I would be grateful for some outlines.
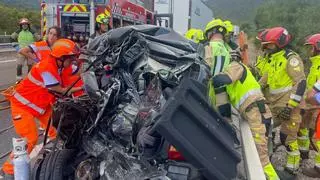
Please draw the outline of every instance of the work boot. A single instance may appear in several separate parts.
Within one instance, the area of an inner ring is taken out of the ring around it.
[[[309,177],[316,178],[320,178],[320,168],[315,166],[316,167],[310,168],[303,168],[302,171],[303,174]]]
[[[300,153],[297,139],[296,141],[291,142],[288,144],[287,151],[287,160],[285,169],[289,172],[294,173],[299,169],[301,157],[300,158]]]
[[[17,72],[16,73],[16,78],[17,80],[21,80],[22,78],[22,70],[23,66],[18,64],[16,68]]]
[[[298,140],[299,149],[300,151],[302,160],[303,159],[308,159],[309,157],[309,149],[310,145],[309,130],[306,128],[302,128],[301,130],[300,128],[298,135],[299,133]]]

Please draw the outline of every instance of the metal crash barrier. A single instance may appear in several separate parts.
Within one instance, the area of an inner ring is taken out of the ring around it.
[[[245,166],[247,178],[249,180],[265,180],[266,178],[261,164],[257,150],[254,141],[248,122],[240,118],[240,131],[242,144],[243,148],[242,147],[243,154],[243,158]]]

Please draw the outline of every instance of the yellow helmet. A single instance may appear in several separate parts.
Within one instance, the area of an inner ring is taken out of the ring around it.
[[[198,43],[203,40],[204,40],[204,38],[202,30],[198,29],[196,29],[192,28],[188,30],[185,34],[185,38],[186,38],[195,42]]]
[[[109,24],[110,16],[105,15],[107,14],[102,13],[100,14],[96,17],[96,22],[102,24]]]
[[[225,35],[227,31],[226,28],[227,30],[225,23],[220,19],[213,19],[213,20],[209,22],[206,26],[204,33],[207,38],[208,38],[208,32],[215,29],[216,31],[214,32],[217,32],[218,34],[218,32],[223,34],[224,35]]]
[[[231,21],[227,20],[228,21],[224,21],[226,28],[228,33],[233,32],[234,32],[234,27]]]

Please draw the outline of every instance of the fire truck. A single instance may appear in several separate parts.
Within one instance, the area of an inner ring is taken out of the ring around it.
[[[110,15],[111,19],[110,24],[111,28],[116,28],[129,25],[146,24],[154,24],[154,15],[153,11],[154,5],[154,0],[141,2],[143,1],[121,0],[51,0],[41,2],[41,34],[43,38],[46,35],[49,27],[54,26],[61,27],[62,33],[62,37],[71,39],[81,44],[86,42],[91,34],[93,34],[95,30],[95,20],[96,16],[102,13]]]

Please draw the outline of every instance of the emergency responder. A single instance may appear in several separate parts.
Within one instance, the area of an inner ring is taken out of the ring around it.
[[[26,18],[22,18],[19,22],[19,29],[11,35],[11,37],[13,40],[17,40],[19,45],[19,49],[26,47],[35,41],[39,40],[40,38],[38,34],[32,31],[30,25],[30,21]],[[25,62],[27,62],[28,68],[28,72],[30,71],[33,64],[33,59],[29,59],[29,58],[24,56],[18,53],[16,79],[18,80],[22,79],[22,69]]]
[[[197,51],[200,57],[203,58],[205,57],[204,46],[204,44],[203,44],[205,40],[203,35],[203,31],[201,29],[197,29],[191,28],[185,34],[185,38],[195,43],[190,43]]]
[[[320,116],[318,115],[316,124],[315,125],[316,132],[313,136],[313,142],[316,153],[314,161],[315,165],[313,168],[303,168],[302,170],[303,174],[304,174],[310,177],[316,178],[320,178]],[[320,105],[320,81],[319,81],[314,84],[314,86],[309,91],[308,89],[306,100],[309,103],[313,105],[318,106]],[[319,55],[320,45],[318,40],[318,44],[315,44],[314,47],[316,51],[318,51],[317,55],[318,53]]]
[[[200,29],[196,29],[192,28],[188,30],[185,34],[185,38],[186,38],[193,41],[193,42],[198,43],[202,42],[204,40],[203,31]]]
[[[51,47],[57,39],[58,40],[61,36],[61,30],[59,27],[55,26],[48,28],[48,35],[46,40],[35,42],[19,50],[19,53],[24,56],[30,59],[34,59],[32,60],[36,63],[43,59],[45,59],[50,55],[51,51]]]
[[[280,140],[282,144],[286,146],[287,152],[286,172],[294,173],[298,170],[300,163],[300,153],[297,139],[297,135],[301,121],[300,108],[299,106],[306,88],[306,81],[303,64],[299,56],[299,55],[287,48],[287,47],[291,40],[291,36],[285,28],[281,27],[275,27],[269,29],[261,38],[261,42],[264,52],[269,55],[271,66],[267,73],[263,75],[263,76],[259,81],[263,88],[268,86],[270,95],[267,97],[269,102],[274,121],[275,127],[281,125],[280,134]]]
[[[315,82],[320,79],[320,69],[319,71],[320,63],[320,34],[316,34],[307,38],[305,44],[309,48],[308,53],[310,57],[310,60],[312,64],[310,70],[307,80],[307,96],[306,100],[307,104],[311,104],[311,107],[304,113],[302,124],[300,128],[298,140],[299,144],[300,150],[301,151],[306,154],[305,158],[308,158],[309,150],[310,143],[313,143],[316,151],[315,162],[315,167],[310,169],[303,169],[303,173],[311,177],[316,177],[320,178],[320,127],[319,112],[317,108],[319,108],[320,104],[319,82]],[[317,132],[314,136],[315,128]],[[314,141],[310,142],[310,140],[311,139]],[[318,123],[315,122],[318,121]]]
[[[88,44],[89,43],[98,36],[104,33],[105,33],[111,29],[110,22],[110,16],[107,15],[103,13],[102,13],[98,15],[97,15],[96,19],[95,28],[95,33],[90,36],[89,40]]]
[[[29,154],[36,144],[38,139],[36,124],[35,119],[36,118],[44,124],[47,124],[52,112],[52,105],[57,98],[53,95],[57,93],[62,94],[66,93],[68,88],[63,88],[60,72],[65,68],[69,67],[71,63],[79,54],[79,50],[75,43],[67,39],[61,39],[56,41],[52,47],[51,55],[37,63],[31,70],[26,78],[14,87],[7,90],[5,95],[10,102],[13,122],[17,135],[18,135],[27,139],[27,150]],[[13,165],[12,165],[11,157],[3,164],[2,170],[5,174],[5,176],[12,176],[13,172]],[[48,131],[51,138],[55,138],[56,130],[52,128]],[[78,87],[70,89],[70,93],[75,92],[82,89],[82,87]]]
[[[271,66],[271,62],[269,58],[269,55],[264,52],[263,53],[263,55],[259,55],[257,58],[256,65],[255,63],[255,68],[258,74],[256,75],[260,76],[257,78],[259,79],[265,74],[268,72]],[[268,29],[265,29],[259,32],[257,37],[255,38],[260,41],[261,41],[263,36],[268,32]],[[264,51],[264,46],[261,46],[262,50],[263,51]]]
[[[228,50],[225,45],[225,38],[227,31],[225,24],[221,19],[214,19],[207,24],[204,33],[205,37],[209,41],[209,45],[205,47],[205,62],[209,65],[210,69],[210,75],[213,76],[223,71],[226,66],[230,63],[230,55]],[[222,116],[229,118],[231,117],[231,106],[228,102],[227,94],[224,87],[215,90],[212,86],[212,82],[208,82],[208,91],[210,101],[212,105],[217,107]]]
[[[23,48],[19,50],[19,53],[25,57],[26,57],[29,59],[34,59],[32,60],[36,63],[38,63],[40,60],[45,59],[49,56],[50,56],[51,51],[51,47],[55,41],[59,39],[61,36],[61,30],[59,27],[55,26],[48,28],[48,35],[46,36],[47,38],[46,40],[35,42],[26,47]],[[40,121],[40,130],[44,130],[45,129],[47,124],[42,124]]]
[[[306,103],[306,106],[304,111],[302,114],[302,121],[298,135],[298,142],[301,155],[302,159],[308,159],[309,154],[310,138],[311,137],[313,136],[315,127],[315,122],[318,114],[318,110],[319,106],[315,106],[308,103]],[[316,81],[320,79],[320,34],[314,34],[316,35],[309,36],[306,40],[305,44],[308,49],[308,54],[310,58],[311,64],[310,70],[307,79],[307,90],[311,90]]]
[[[229,51],[234,50],[236,50],[239,46],[234,41],[234,27],[231,21],[227,20],[228,21],[224,21],[227,31],[225,40],[226,42],[226,47],[227,47]]]
[[[265,99],[261,90],[259,83],[255,79],[248,67],[240,62],[241,58],[240,54],[237,56],[232,56],[232,61],[225,69],[222,73],[219,73],[212,78],[213,88],[220,88],[226,86],[226,90],[230,101],[234,108],[238,110],[243,118],[248,121],[256,146],[265,174],[269,180],[280,180],[275,170],[269,160],[267,142],[266,136],[267,132],[272,130],[272,116],[271,112],[269,108],[265,103]]]

